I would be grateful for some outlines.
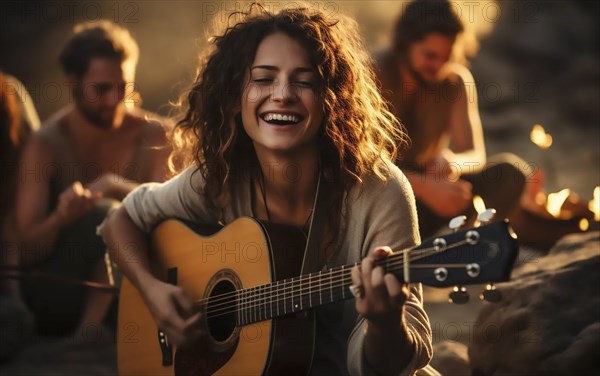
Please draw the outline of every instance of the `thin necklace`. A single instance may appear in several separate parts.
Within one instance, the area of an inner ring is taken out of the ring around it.
[[[262,197],[264,206],[267,216],[267,220],[271,223],[271,217],[267,202],[267,198],[264,180],[264,173],[263,175],[262,170],[259,166],[259,170],[258,168],[260,174],[259,185],[261,192]],[[313,209],[311,208],[308,216],[303,226],[302,227],[303,230],[306,230],[310,220],[313,213]],[[315,193],[315,200],[316,198],[316,191]]]

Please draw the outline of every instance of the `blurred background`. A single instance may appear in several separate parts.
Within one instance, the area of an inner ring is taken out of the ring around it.
[[[505,151],[516,153],[532,165],[532,171],[542,166],[546,172],[545,190],[553,192],[568,187],[587,201],[592,198],[593,189],[599,183],[600,137],[600,103],[599,4],[594,1],[452,1],[466,26],[464,42],[456,45],[465,50],[476,84],[488,151],[490,155]],[[74,26],[79,22],[109,19],[128,28],[140,46],[140,56],[135,85],[145,109],[167,116],[173,108],[168,102],[175,100],[188,86],[194,75],[199,53],[206,47],[215,23],[226,21],[226,13],[247,9],[249,1],[129,1],[97,0],[92,1],[2,1],[0,16],[0,68],[20,79],[30,92],[42,121],[70,100],[70,94],[58,62],[58,55]],[[356,19],[368,48],[373,52],[387,47],[395,20],[408,3],[401,1],[311,1],[308,5],[331,15],[346,14]],[[554,138],[550,149],[543,150],[531,142],[530,133],[534,124],[540,124]],[[295,3],[267,0],[264,5],[276,11]]]

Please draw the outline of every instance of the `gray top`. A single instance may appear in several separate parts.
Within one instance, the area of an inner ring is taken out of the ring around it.
[[[386,184],[374,176],[364,178],[361,191],[357,185],[349,193],[343,211],[340,236],[332,259],[327,262],[326,268],[359,262],[378,246],[387,245],[396,250],[412,246],[420,242],[416,214],[414,195],[406,178],[395,165],[389,163],[389,176]],[[142,184],[124,199],[123,204],[134,222],[148,234],[156,224],[164,219],[173,217],[203,223],[228,223],[241,216],[253,216],[250,184],[236,188],[231,201],[220,214],[206,207],[202,193],[204,181],[200,173],[193,173],[197,166],[192,166],[163,184],[153,183]],[[363,341],[367,322],[356,313],[353,299],[317,308],[317,335],[311,375],[337,375],[341,374],[362,375],[373,374],[366,362],[363,351]],[[411,296],[406,305],[406,319],[416,346],[414,356],[401,375],[412,375],[418,369],[426,366],[432,355],[431,330],[428,318],[422,306],[422,289],[419,283],[411,288]],[[438,374],[430,366],[416,373],[425,375]]]

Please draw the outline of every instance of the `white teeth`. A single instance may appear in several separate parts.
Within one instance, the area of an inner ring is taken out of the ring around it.
[[[263,116],[265,121],[278,120],[283,121],[298,122],[299,120],[298,116],[292,115],[286,115],[271,113],[269,113]]]

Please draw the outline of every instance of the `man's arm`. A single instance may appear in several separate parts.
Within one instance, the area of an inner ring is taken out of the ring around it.
[[[100,194],[104,197],[109,197],[121,201],[125,196],[139,185],[139,183],[125,178],[122,176],[112,173],[106,173],[101,176],[95,181],[87,185],[86,188],[93,192]]]
[[[472,197],[472,185],[468,182],[447,176],[442,173],[443,169],[437,169],[429,173],[423,173],[411,171],[404,171],[417,199],[423,202],[431,209],[440,216],[449,217],[457,215],[463,212],[471,201]]]
[[[21,247],[20,254],[20,265],[30,265],[46,258],[51,252],[55,245],[61,229],[85,213],[100,196],[84,189],[78,181],[60,194],[56,208],[49,213],[50,195],[50,178],[57,167],[53,162],[53,157],[44,143],[34,134],[28,142],[23,153],[19,166],[18,185],[16,204],[16,228]]]
[[[483,168],[486,162],[486,154],[481,121],[478,108],[477,94],[473,77],[467,68],[457,64],[453,64],[448,69],[459,77],[459,83],[461,92],[457,99],[453,104],[451,114],[449,121],[449,136],[450,142],[449,147],[442,151],[441,156],[450,163],[457,164],[460,168],[460,174],[467,173]]]

